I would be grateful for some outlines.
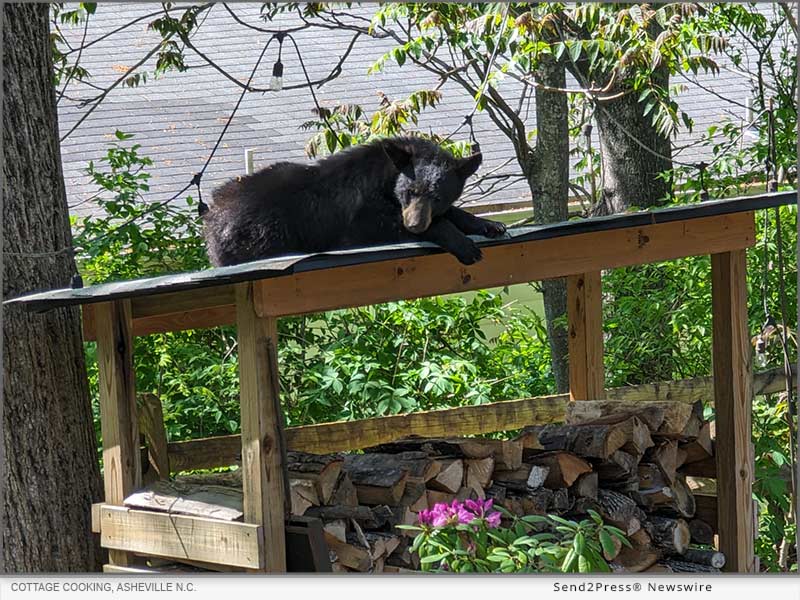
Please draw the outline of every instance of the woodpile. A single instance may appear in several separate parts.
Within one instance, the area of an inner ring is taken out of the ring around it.
[[[725,564],[722,553],[696,547],[713,543],[717,519],[712,507],[701,509],[692,489],[698,487],[691,477],[713,468],[713,432],[709,423],[703,422],[701,406],[674,402],[581,401],[568,405],[565,423],[526,428],[515,440],[473,438],[453,439],[412,438],[371,448],[360,454],[313,455],[289,451],[288,468],[293,515],[320,518],[334,571],[397,572],[419,569],[418,559],[409,550],[414,534],[395,528],[401,524],[416,524],[418,513],[440,502],[489,497],[515,515],[552,514],[581,519],[590,508],[627,534],[633,548],[620,545],[605,557],[617,571],[715,572]],[[231,489],[241,488],[235,472],[220,475],[180,477],[177,485],[184,486],[180,503],[164,491],[165,482],[157,482],[162,488],[131,496],[126,504],[154,510],[169,503],[171,510],[197,509],[217,484],[226,488],[216,514],[233,519],[241,517],[241,504],[231,503]],[[201,484],[206,494],[196,491]]]

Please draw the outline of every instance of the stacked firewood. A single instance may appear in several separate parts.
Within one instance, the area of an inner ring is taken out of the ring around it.
[[[713,463],[712,424],[703,421],[701,403],[590,401],[569,403],[565,424],[528,427],[513,441],[476,438],[442,439],[414,438],[370,448],[362,454],[318,455],[289,452],[292,513],[321,518],[335,570],[379,572],[417,569],[419,564],[409,550],[411,536],[394,527],[399,524],[414,524],[420,511],[454,499],[490,498],[516,515],[551,513],[579,519],[592,508],[607,522],[625,531],[633,547],[621,546],[607,558],[614,569],[622,571],[716,571],[725,563],[722,553],[692,546],[712,544],[716,525],[712,510],[700,515],[685,472],[707,471]]]

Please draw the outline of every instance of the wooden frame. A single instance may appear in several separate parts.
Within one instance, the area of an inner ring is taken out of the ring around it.
[[[697,255],[712,254],[714,293],[714,394],[718,417],[719,526],[722,549],[729,554],[731,570],[748,571],[753,565],[751,482],[749,348],[746,319],[745,249],[755,243],[754,212],[738,212],[484,247],[484,261],[465,268],[446,253],[374,262],[279,276],[256,281],[113,301],[84,307],[84,328],[87,339],[98,339],[105,466],[106,504],[117,505],[137,486],[140,471],[133,383],[132,336],[157,332],[235,324],[238,328],[241,385],[242,435],[167,446],[172,470],[182,467],[177,448],[204,453],[207,467],[209,453],[221,451],[227,458],[240,448],[243,472],[245,525],[260,532],[259,561],[244,560],[246,569],[277,572],[286,570],[285,530],[286,498],[281,466],[286,445],[278,396],[276,351],[277,317],[554,278],[568,276],[572,400],[594,399],[605,395],[603,373],[601,270]],[[552,396],[349,423],[337,423],[287,430],[288,445],[319,452],[377,443],[405,434],[447,435],[488,432],[553,420],[563,413],[567,396]],[[127,552],[143,551],[144,546],[112,541],[109,533],[102,540],[112,551],[111,569],[131,568]],[[177,518],[164,514],[145,518],[147,526]],[[104,514],[127,515],[138,512],[106,505]],[[168,552],[151,539],[150,553]],[[197,560],[208,561],[210,557],[197,550]]]

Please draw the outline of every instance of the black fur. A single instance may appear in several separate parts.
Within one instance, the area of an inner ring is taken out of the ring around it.
[[[458,160],[432,142],[419,138],[406,137],[382,140],[343,151],[312,164],[276,163],[252,175],[231,180],[214,191],[212,206],[202,214],[209,258],[215,266],[231,265],[279,255],[312,253],[349,247],[358,247],[414,240],[430,240],[453,254],[465,265],[481,259],[480,249],[464,234],[480,234],[491,238],[505,234],[505,225],[476,217],[452,205],[461,195],[466,180],[480,166],[481,154]]]

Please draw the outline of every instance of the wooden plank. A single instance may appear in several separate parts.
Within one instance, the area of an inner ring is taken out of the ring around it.
[[[595,271],[567,276],[568,335],[570,400],[602,400],[605,396],[605,388],[603,358],[602,303],[602,284],[600,271]]]
[[[469,435],[514,429],[563,421],[569,395],[555,395],[497,402],[487,405],[471,406],[348,422],[327,423],[286,429],[287,447],[292,450],[320,453],[335,452],[368,447],[375,444],[373,440],[387,443],[413,435],[436,437]],[[168,443],[169,460],[173,472],[229,466],[241,461],[241,440],[239,435],[231,435]],[[678,401],[691,404],[698,400],[707,401],[713,397],[712,377],[701,377],[692,379],[606,389],[607,400],[632,401],[650,400],[657,401]],[[763,394],[778,393],[784,389],[777,369],[755,375],[756,388]]]
[[[282,429],[283,418],[276,395],[278,390],[276,349],[277,341],[277,319],[258,317],[254,303],[254,290],[259,284],[250,282],[239,285],[236,290],[237,325],[240,383],[242,470],[244,501],[244,518],[246,522],[263,525],[265,544],[269,550],[264,565],[266,572],[286,572],[285,523],[287,493],[283,469],[285,450]]]
[[[716,424],[716,441],[718,516],[720,536],[720,550],[727,556],[726,570],[737,572],[753,572],[755,568],[752,493],[754,459],[751,447],[752,431],[751,415],[752,385],[750,374],[751,347],[748,327],[746,279],[746,255],[744,249],[712,255],[713,367]]]
[[[121,505],[124,499],[140,485],[141,471],[133,360],[132,322],[130,300],[96,304],[94,314],[97,336],[97,351],[102,440],[103,444],[103,466],[105,503]],[[127,566],[130,558],[123,553],[109,551],[109,560],[111,564]]]
[[[128,496],[123,504],[130,508],[163,512],[175,514],[233,521],[243,518],[243,495],[241,490],[223,486],[191,484],[163,481],[155,481],[147,487]]]
[[[101,509],[101,547],[169,558],[193,560],[261,570],[264,565],[263,528],[259,525],[135,510],[119,506],[104,505]]]
[[[441,254],[339,267],[266,279],[264,291],[258,295],[259,315],[286,316],[353,306],[509,285],[618,267],[733,250],[751,246],[755,239],[753,212],[722,215],[495,246],[483,247],[483,261],[469,267],[462,266],[449,254]],[[133,298],[134,335],[233,324],[236,320],[233,284]],[[87,340],[94,339],[90,329],[84,333]]]
[[[139,429],[144,436],[147,447],[149,467],[147,473],[152,475],[148,477],[149,481],[160,480],[168,480],[170,473],[166,434],[161,401],[155,394],[145,393],[137,396],[138,419]]]

